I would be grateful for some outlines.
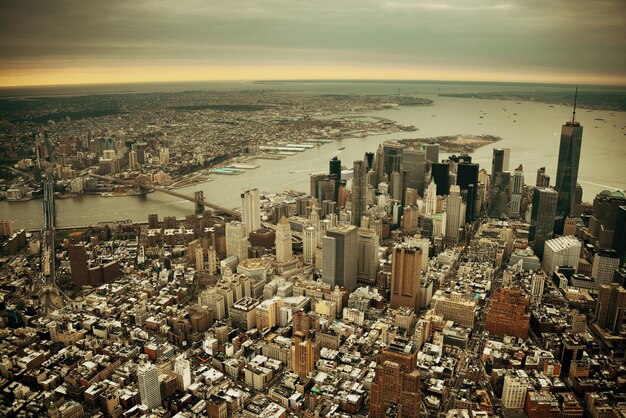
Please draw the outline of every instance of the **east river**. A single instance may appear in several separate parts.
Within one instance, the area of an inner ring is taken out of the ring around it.
[[[327,171],[329,159],[336,155],[350,169],[354,160],[363,158],[365,151],[375,151],[379,144],[389,139],[428,137],[461,134],[487,134],[502,137],[501,141],[473,152],[473,161],[490,171],[492,146],[511,148],[510,171],[523,164],[526,184],[534,185],[537,168],[544,166],[555,184],[556,169],[561,125],[572,117],[570,107],[531,102],[438,97],[431,97],[435,100],[434,106],[424,107],[408,107],[392,110],[377,111],[366,114],[388,118],[401,124],[417,126],[418,131],[345,139],[322,145],[282,160],[256,160],[259,167],[239,175],[211,175],[212,181],[177,190],[192,195],[194,190],[203,190],[206,199],[227,207],[239,207],[240,192],[247,188],[256,188],[268,192],[277,192],[289,189],[309,192],[309,173]],[[578,109],[577,118],[584,128],[579,180],[584,192],[583,199],[591,202],[596,194],[605,189],[626,189],[626,112]],[[155,191],[145,196],[117,197],[82,196],[56,201],[58,226],[88,225],[104,221],[123,220],[145,221],[150,213],[158,213],[160,217],[167,216],[182,217],[193,212],[193,204]],[[42,214],[42,202],[40,198],[24,202],[0,202],[0,219],[13,219],[17,228],[37,228],[41,226]]]

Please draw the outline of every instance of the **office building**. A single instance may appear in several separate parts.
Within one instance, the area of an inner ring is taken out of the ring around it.
[[[367,208],[366,203],[367,183],[366,179],[367,169],[367,165],[365,161],[361,160],[356,160],[353,165],[352,191],[351,220],[353,225],[360,226],[361,218]]]
[[[176,359],[174,365],[174,373],[176,377],[177,382],[178,390],[183,391],[187,390],[190,385],[192,381],[191,372],[191,362],[186,359],[184,355],[179,355]]]
[[[416,359],[417,351],[415,347],[399,341],[395,341],[382,350],[377,363],[375,379],[370,392],[370,418],[382,418],[393,416],[400,418],[420,418],[421,395],[420,378],[419,370],[416,370]]]
[[[529,308],[530,300],[522,294],[521,290],[517,289],[503,288],[499,288],[492,299],[488,309],[485,321],[485,329],[493,335],[500,337],[509,336],[513,336],[519,338],[527,338],[530,319]]]
[[[529,233],[529,242],[532,246],[534,252],[540,257],[543,255],[544,246],[546,241],[552,238],[554,226],[554,222],[557,200],[557,193],[553,189],[545,187],[535,187],[532,199],[531,225]]]
[[[334,196],[333,201],[337,201],[339,187],[341,183],[341,172],[342,170],[341,165],[341,161],[335,156],[330,160],[329,165],[329,174],[334,177],[335,183]]]
[[[623,287],[616,283],[609,284],[611,285],[604,284],[599,287],[598,297],[596,305],[595,322],[597,326],[610,332],[620,334],[623,328],[624,312],[626,305],[626,291]]]
[[[87,286],[90,284],[88,266],[88,257],[85,246],[82,243],[77,245],[70,245],[68,248],[68,255],[70,262],[70,267],[72,280],[76,285]]]
[[[302,379],[306,379],[315,369],[316,355],[317,351],[314,346],[314,342],[310,338],[306,338],[301,332],[295,332],[294,337],[295,342],[293,348],[293,359],[292,363],[294,372]]]
[[[431,143],[423,145],[426,155],[426,161],[433,162],[439,162],[439,155],[440,145],[436,143]]]
[[[249,234],[261,228],[260,213],[260,195],[258,189],[245,190],[241,195],[241,219],[246,228],[246,234]]]
[[[583,238],[602,250],[614,249],[615,239],[615,232],[617,227],[620,208],[626,205],[626,198],[623,192],[617,190],[612,192],[608,190],[604,190],[596,195],[593,202],[593,207],[592,214],[589,220],[588,228],[583,228]]]
[[[236,221],[227,222],[225,229],[226,241],[226,256],[229,257],[236,256],[240,262],[248,258],[248,241],[247,237],[246,226],[244,223]]]
[[[591,276],[597,284],[610,284],[613,280],[614,274],[621,264],[617,254],[614,250],[601,250],[595,254],[593,261]]]
[[[471,299],[464,298],[462,294],[455,292],[448,293],[438,289],[431,301],[431,305],[435,313],[442,316],[445,321],[451,320],[462,326],[466,327],[473,328],[475,318],[476,302],[473,298]]]
[[[578,173],[582,141],[583,127],[575,119],[576,102],[574,105],[573,119],[562,126],[559,150],[556,184],[555,188],[558,193],[555,227],[555,233],[562,234],[564,226],[565,217],[573,213],[576,196],[576,190],[578,178]]]
[[[450,187],[450,192],[446,200],[446,219],[445,238],[448,245],[457,245],[459,238],[459,230],[464,224],[461,219],[463,215],[463,221],[465,217],[462,211],[463,204],[460,192],[460,188],[457,184]]]
[[[546,175],[546,171],[545,167],[542,167],[537,170],[536,180],[536,184],[534,184],[538,187],[550,187],[550,177],[547,173]]]
[[[402,170],[407,171],[407,181],[404,187],[407,188],[411,188],[416,190],[420,196],[423,194],[426,163],[426,152],[422,149],[408,148],[403,151],[402,158]]]
[[[379,183],[386,181],[385,168],[384,150],[382,144],[380,144],[376,151],[374,168],[375,172],[375,182],[373,186],[378,187]]]
[[[504,164],[505,154],[504,149],[500,148],[493,148],[492,157],[492,164],[491,175],[492,183],[494,182],[496,177],[497,173],[500,173],[504,171]]]
[[[324,282],[329,284],[333,287],[337,285],[341,286],[350,292],[356,290],[358,235],[357,228],[352,225],[348,226],[342,226],[329,229],[326,234],[322,239],[322,278]]]
[[[511,374],[507,374],[504,379],[504,383],[501,398],[503,407],[509,409],[522,409],[525,403],[528,386],[528,382],[526,378]]]
[[[535,272],[532,277],[531,282],[531,295],[530,300],[531,304],[540,304],[542,300],[546,276],[541,272]]]
[[[577,238],[570,236],[564,236],[546,241],[544,247],[542,268],[549,274],[553,274],[559,266],[572,266],[577,273],[582,243]]]
[[[378,261],[379,238],[373,229],[360,228],[358,232],[357,265],[357,282],[365,284],[373,284],[375,281],[378,268]]]
[[[511,175],[508,171],[503,171],[501,172],[497,172],[492,178],[489,212],[489,217],[496,218],[507,217],[509,214],[509,203]]]
[[[448,195],[450,188],[450,165],[448,161],[444,162],[438,163],[431,163],[431,177],[434,181],[437,187],[437,195],[440,196]]]
[[[317,237],[316,228],[309,226],[304,229],[303,253],[304,259],[304,264],[310,265],[314,263],[315,251],[317,244]]]
[[[391,287],[390,304],[391,309],[397,309],[401,307],[406,307],[419,312],[420,308],[420,294],[422,250],[416,247],[412,247],[407,244],[399,244],[393,248],[392,253]]]
[[[161,395],[157,368],[151,363],[146,361],[140,364],[137,369],[137,376],[141,402],[147,409],[153,409],[161,406]]]
[[[382,144],[384,156],[384,171],[388,178],[393,171],[400,172],[401,168],[402,157],[403,151],[407,146],[394,141],[387,141]]]
[[[512,180],[511,199],[511,205],[510,214],[512,217],[516,217],[520,216],[522,197],[524,186],[524,181],[523,166],[521,165],[514,171]]]
[[[292,260],[293,256],[292,245],[292,237],[291,228],[289,223],[285,217],[283,216],[280,220],[276,226],[276,238],[275,242],[276,260],[279,263],[285,263]]]
[[[462,191],[467,189],[466,208],[466,215],[465,219],[466,223],[472,222],[476,219],[477,215],[476,211],[477,203],[478,179],[479,165],[470,163],[460,162],[457,167],[457,183]]]

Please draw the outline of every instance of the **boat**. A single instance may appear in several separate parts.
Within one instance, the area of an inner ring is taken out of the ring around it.
[[[339,151],[341,151],[345,149],[345,147],[342,147],[338,148]]]
[[[115,195],[112,193],[108,192],[105,192],[101,193],[101,196],[104,197],[112,197]]]

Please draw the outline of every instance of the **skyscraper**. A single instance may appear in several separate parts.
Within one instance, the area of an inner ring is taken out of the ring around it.
[[[507,171],[496,172],[492,185],[490,198],[489,215],[494,218],[500,218],[504,216],[508,216],[509,212],[510,179],[512,175]]]
[[[554,215],[556,210],[557,198],[557,192],[550,188],[544,187],[535,187],[533,194],[531,220],[531,225],[529,233],[529,240],[535,253],[540,257],[543,255],[544,245],[546,241],[552,238],[554,222]]]
[[[341,161],[335,156],[330,160],[329,167],[329,171],[330,175],[335,175],[335,180],[334,201],[337,202],[337,196],[340,184],[341,184]]]
[[[576,100],[575,98],[572,120],[567,122],[562,126],[557,171],[556,187],[555,188],[558,193],[555,227],[555,233],[562,234],[564,226],[564,221],[566,216],[572,214],[576,196],[576,190],[582,141],[583,128],[580,123],[575,121],[576,105]]]
[[[459,163],[457,167],[457,183],[460,187],[461,190],[467,190],[466,211],[466,222],[472,222],[476,217],[475,211],[477,198],[478,182],[479,165],[471,163]]]
[[[190,367],[191,365],[190,361],[186,359],[184,355],[179,355],[176,359],[174,365],[174,372],[176,376],[179,390],[184,391],[190,386],[192,378],[191,377],[191,371]]]
[[[462,200],[460,192],[460,188],[457,184],[450,187],[450,192],[446,200],[446,223],[445,236],[447,244],[457,244],[459,237],[459,229],[461,225]]]
[[[258,189],[252,189],[246,190],[241,194],[241,218],[246,228],[246,234],[249,234],[255,231],[261,227],[260,214],[260,195]]]
[[[378,250],[379,246],[378,241],[379,239],[374,230],[365,228],[360,228],[358,232],[357,268],[357,280],[364,284],[370,284],[375,283],[378,264]]]
[[[338,285],[344,287],[350,292],[354,291],[357,286],[356,280],[357,272],[357,256],[358,236],[357,227],[351,225],[349,226],[342,226],[330,229],[326,232],[326,236],[322,238],[322,280],[332,286]]]
[[[537,170],[536,185],[536,186],[541,187],[549,187],[550,185],[550,176],[546,174],[546,172],[545,167],[542,167]]]
[[[419,370],[416,370],[416,358],[417,352],[416,347],[397,340],[387,347],[382,349],[376,369],[375,380],[371,387],[370,398],[370,418],[381,418],[393,416],[400,418],[418,418],[420,414],[421,398],[420,375]]]
[[[280,220],[276,226],[276,237],[275,241],[276,259],[277,263],[285,263],[289,261],[293,258],[292,243],[292,237],[290,225],[286,218],[283,216]]]
[[[426,160],[430,162],[438,162],[439,160],[439,148],[440,148],[439,144],[435,143],[428,143],[430,144],[425,144],[424,147],[426,155]]]
[[[437,188],[437,195],[440,196],[448,195],[450,187],[450,169],[449,162],[445,162],[437,163],[431,163],[431,171],[432,173],[431,178],[435,181]]]
[[[384,165],[385,173],[388,177],[393,171],[400,171],[403,151],[406,146],[397,142],[393,141],[387,141],[383,143],[384,161]]]
[[[351,216],[352,224],[358,226],[360,225],[362,215],[365,213],[366,207],[366,200],[367,184],[366,180],[367,168],[367,163],[362,160],[354,161],[353,168],[352,191],[352,212]]]
[[[402,170],[406,170],[408,177],[407,184],[404,185],[405,188],[409,187],[418,190],[419,195],[422,195],[424,186],[424,180],[426,157],[425,151],[421,149],[409,148],[403,151],[402,158]]]
[[[420,304],[421,268],[422,253],[420,248],[410,246],[406,244],[400,244],[393,248],[392,253],[391,292],[391,296],[390,305],[392,309],[397,309],[402,306],[407,307],[419,312]]]
[[[491,178],[493,183],[497,173],[504,171],[504,164],[505,154],[504,149],[500,148],[493,148]]]
[[[375,168],[376,176],[375,187],[378,187],[378,184],[384,180],[385,174],[385,167],[384,150],[381,143],[376,151],[375,158]]]
[[[524,183],[523,166],[521,165],[513,172],[513,182],[511,194],[511,208],[510,212],[512,216],[516,217],[520,215],[521,203]]]
[[[294,336],[295,343],[293,349],[293,370],[303,379],[307,378],[309,374],[313,372],[316,359],[316,351],[314,348],[312,340],[304,337],[303,333],[296,332]]]
[[[605,329],[618,334],[622,331],[624,318],[624,310],[626,307],[626,290],[617,283],[613,283],[609,285],[601,285],[599,288],[598,298],[596,308],[595,321],[598,327]]]
[[[146,361],[142,363],[138,366],[137,373],[138,383],[141,401],[142,404],[149,409],[153,409],[161,406],[161,395],[157,369],[153,364]]]
[[[313,264],[315,253],[315,249],[317,246],[316,228],[309,226],[304,229],[303,253],[304,257],[304,263],[308,265]]]
[[[227,222],[225,229],[226,241],[226,257],[237,256],[240,262],[248,258],[248,242],[245,223],[236,221]]]

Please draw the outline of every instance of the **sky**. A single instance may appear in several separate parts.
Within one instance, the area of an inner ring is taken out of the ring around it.
[[[620,0],[286,0],[104,0],[100,1],[70,0],[0,0],[0,86],[109,83],[161,81],[289,79],[379,79],[499,81],[626,85],[626,0]]]

